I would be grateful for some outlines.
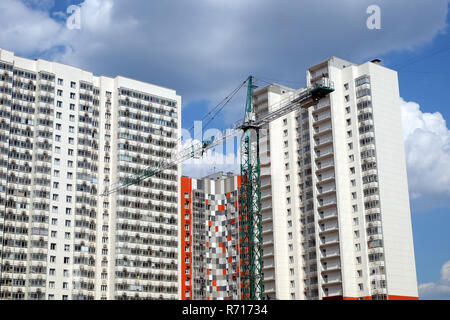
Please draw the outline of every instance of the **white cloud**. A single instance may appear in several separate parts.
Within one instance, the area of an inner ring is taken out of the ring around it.
[[[80,30],[67,30],[61,20],[62,13],[57,13],[53,19],[38,6],[36,0],[24,0],[28,6],[17,0],[1,0],[0,5],[0,46],[27,55],[48,50],[56,46],[64,48],[64,53],[53,49],[51,58],[93,71],[97,74],[115,75],[119,74],[177,89],[182,95],[185,103],[204,99],[215,101],[223,97],[251,73],[262,76],[267,75],[283,80],[296,80],[303,83],[305,68],[332,55],[358,62],[390,51],[414,48],[432,39],[446,28],[448,0],[408,0],[384,1],[381,5],[382,29],[373,31],[366,28],[367,6],[374,4],[374,0],[341,0],[339,6],[335,6],[335,0],[310,1],[306,2],[286,0],[255,0],[139,1],[85,0],[82,6]],[[241,116],[241,106],[236,105],[225,119],[229,124]],[[49,7],[53,1],[45,0],[44,6]]]
[[[63,36],[63,29],[61,25],[49,17],[48,12],[39,8],[35,8],[28,6],[21,2],[16,0],[2,0],[0,3],[0,47],[17,51],[21,54],[29,55],[50,50],[56,46],[66,44],[66,40]]]
[[[405,143],[405,149],[410,193],[412,200],[420,200],[430,204],[437,201],[435,204],[440,204],[449,205],[450,193],[450,132],[443,117],[439,112],[431,113],[422,112],[419,105],[414,102],[407,102],[402,99],[402,120]]]
[[[437,282],[433,282],[425,283],[419,285],[419,295],[420,299],[429,300],[427,299],[436,300],[450,300],[450,261],[448,261],[442,266],[441,273],[441,278]]]
[[[213,173],[221,171],[224,172],[231,172],[238,174],[240,169],[239,142],[240,137],[239,133],[236,137],[227,139],[224,143],[213,148],[207,151],[204,155],[197,158],[192,158],[183,162],[182,171],[182,175],[196,178],[201,178]],[[195,140],[190,139],[190,135],[187,130],[182,133],[188,138],[183,139],[183,150],[187,149],[191,146],[200,142],[199,138],[202,138],[204,142],[214,136],[216,140],[221,138],[223,133],[218,130],[210,129],[205,132],[195,131]],[[229,130],[227,133],[231,133]]]

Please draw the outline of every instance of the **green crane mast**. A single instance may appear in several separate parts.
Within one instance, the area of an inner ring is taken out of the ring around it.
[[[241,140],[241,161],[240,214],[240,237],[241,241],[240,245],[241,269],[242,273],[241,280],[241,296],[243,300],[263,300],[262,250],[261,200],[260,183],[259,133],[259,127],[256,123],[256,118],[253,101],[253,94],[254,88],[252,75],[248,79],[248,84],[247,97],[244,121],[240,128],[244,131]]]

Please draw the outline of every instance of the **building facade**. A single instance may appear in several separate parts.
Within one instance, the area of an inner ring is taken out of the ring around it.
[[[400,102],[397,73],[382,66],[379,59],[358,65],[333,57],[310,68],[307,72],[307,86],[311,85],[325,77],[334,82],[335,92],[312,108],[296,111],[270,123],[266,137],[261,138],[261,188],[264,250],[264,281],[266,297],[281,299],[416,299],[418,295],[402,129]],[[255,92],[255,107],[258,117],[288,102],[296,90],[272,84]]]
[[[240,290],[239,227],[239,197],[240,177],[232,174],[217,173],[201,179],[194,179],[182,176],[181,191],[181,232],[182,249],[181,255],[182,275],[181,294],[183,300],[241,300]]]
[[[0,50],[0,267],[0,299],[179,299],[178,220],[180,167],[176,165],[137,185],[103,196],[103,192],[122,179],[169,157],[176,152],[181,134],[181,97],[173,90],[122,77],[111,78],[94,76],[91,72],[54,62],[21,58],[6,50]]]

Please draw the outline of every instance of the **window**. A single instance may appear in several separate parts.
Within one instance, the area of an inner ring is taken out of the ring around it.
[[[56,118],[59,119],[63,118],[62,117],[62,113],[61,112],[57,112],[56,114]]]
[[[61,130],[62,126],[61,124],[56,123],[55,126],[56,130]]]
[[[58,85],[63,85],[63,79],[60,79],[59,77],[58,81]]]
[[[70,108],[69,106],[70,110],[75,110],[75,104],[70,104]]]
[[[66,215],[70,215],[71,213],[71,208],[66,208]]]
[[[63,91],[59,89],[57,91],[57,95],[60,96],[62,96]]]
[[[352,137],[352,131],[350,130],[348,131],[347,132],[347,136],[348,138]]]
[[[353,212],[357,212],[358,210],[357,205],[353,205],[352,208]]]
[[[56,243],[51,243],[50,248],[50,250],[56,250]]]
[[[350,107],[346,107],[346,109],[345,109],[347,114],[351,113],[350,112]]]
[[[349,85],[350,84],[346,83],[344,85],[345,90],[348,90],[349,89]]]
[[[76,83],[75,82],[71,82],[70,87],[72,88],[76,88]]]
[[[62,106],[62,101],[57,101],[57,107],[61,108]]]
[[[56,142],[60,142],[61,140],[61,136],[59,135],[55,135],[55,140]]]
[[[64,245],[64,251],[69,252],[70,250],[70,245],[66,245],[68,244]]]
[[[73,126],[69,126],[69,131],[70,133],[74,133],[74,127]]]
[[[70,262],[70,258],[68,257],[64,257],[64,264],[68,264]]]
[[[345,96],[345,101],[348,102],[350,101],[350,96],[348,95]]]
[[[357,87],[364,84],[368,84],[370,83],[370,79],[368,75],[363,75],[365,76],[360,77],[355,80],[355,84]]]
[[[68,282],[63,282],[63,289],[68,289]]]
[[[351,119],[346,119],[346,122],[348,126],[351,125]]]
[[[75,116],[73,115],[69,115],[69,121],[74,122],[75,120]]]
[[[69,168],[70,167],[73,167],[73,161],[69,160],[67,164]]]
[[[57,165],[61,164],[60,163],[60,159],[56,158],[54,160],[54,164]]]
[[[350,151],[351,150],[353,149],[353,143],[348,143],[348,147]]]
[[[52,218],[52,225],[57,225],[57,219],[56,218]]]
[[[66,201],[67,203],[71,203],[72,201],[72,196],[66,196]]]
[[[49,268],[49,275],[53,276],[54,274],[55,276],[55,269],[51,268],[50,270]]]
[[[56,261],[56,256],[50,256],[50,261],[51,263],[55,263]]]
[[[71,92],[70,95],[70,99],[75,99],[75,93]]]
[[[350,170],[350,174],[355,174],[355,167],[351,167]]]

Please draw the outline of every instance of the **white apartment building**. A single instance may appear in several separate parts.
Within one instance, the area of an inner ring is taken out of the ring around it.
[[[307,72],[307,86],[326,77],[334,84],[335,92],[320,101],[317,106],[304,110],[298,110],[269,124],[268,137],[261,138],[261,196],[262,202],[264,281],[265,297],[284,299],[417,299],[418,295],[402,129],[400,102],[397,73],[383,66],[376,60],[358,65],[333,57],[310,68]],[[288,101],[296,90],[273,84],[255,92],[255,109],[259,116],[276,109]]]
[[[102,299],[179,299],[178,229],[179,183],[182,169],[178,165],[135,185],[103,197],[103,191],[118,181],[171,156],[177,149],[181,133],[181,97],[173,90],[119,76],[115,78],[93,76],[91,72],[54,62],[21,58],[8,51],[0,50],[0,299],[69,299],[79,300]]]

